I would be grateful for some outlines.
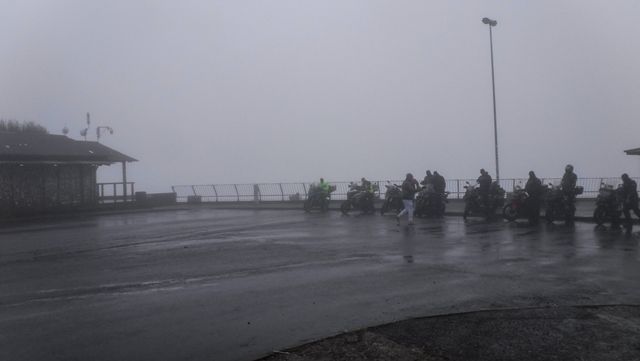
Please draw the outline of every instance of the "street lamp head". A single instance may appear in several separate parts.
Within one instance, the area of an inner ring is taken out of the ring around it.
[[[491,26],[496,26],[498,21],[490,19],[486,17],[482,19],[482,22]]]

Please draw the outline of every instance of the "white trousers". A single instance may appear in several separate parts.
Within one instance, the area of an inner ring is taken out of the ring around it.
[[[414,210],[414,201],[412,200],[403,200],[404,209],[398,214],[398,217],[402,217],[403,215],[408,214],[408,218],[409,222],[413,222]]]

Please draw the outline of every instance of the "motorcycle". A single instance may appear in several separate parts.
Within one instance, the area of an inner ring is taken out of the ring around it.
[[[366,214],[375,212],[374,204],[376,196],[376,192],[379,192],[379,188],[377,184],[373,184],[370,189],[366,189],[353,183],[349,185],[349,189],[347,193],[347,199],[342,203],[340,208],[343,214],[347,215],[351,209],[359,210]]]
[[[596,201],[596,208],[593,215],[594,220],[597,225],[600,226],[607,222],[611,222],[614,226],[620,218],[620,215],[622,211],[623,199],[623,189],[620,185],[616,190],[612,185],[601,183],[601,184]]]
[[[446,208],[445,203],[447,203],[448,192],[440,193],[436,192],[432,185],[427,185],[417,194],[415,204],[415,216],[439,217],[443,216]]]
[[[577,186],[572,197],[568,196],[561,188],[561,187],[550,184],[548,190],[546,198],[546,202],[545,217],[548,223],[551,223],[557,220],[564,219],[566,223],[572,223],[575,216],[575,196],[582,194],[585,188]]]
[[[303,204],[303,208],[306,212],[310,212],[312,209],[317,208],[322,212],[328,211],[331,193],[336,190],[336,186],[329,186],[329,191],[327,192],[317,185],[312,184],[309,189],[307,198]]]
[[[527,218],[531,224],[537,223],[539,216],[539,206],[537,198],[533,198],[528,192],[520,186],[516,186],[511,194],[508,195],[506,205],[503,207],[502,212],[503,216],[507,221],[512,222],[519,218]],[[544,193],[545,189],[543,186],[542,193]]]
[[[397,212],[401,211],[404,207],[402,200],[402,194],[401,187],[396,184],[391,184],[390,182],[386,182],[389,183],[385,185],[386,189],[385,195],[385,199],[381,208],[380,213],[382,216],[386,212],[392,210]]]
[[[464,188],[466,189],[463,199],[465,203],[463,218],[466,220],[468,216],[475,215],[483,216],[488,220],[492,218],[496,211],[504,205],[504,199],[505,191],[499,186],[497,182],[492,183],[485,200],[483,200],[479,190],[479,185],[472,185],[467,182]]]

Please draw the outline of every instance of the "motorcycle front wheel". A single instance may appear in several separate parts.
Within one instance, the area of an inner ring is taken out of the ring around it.
[[[602,206],[598,206],[594,211],[593,217],[596,224],[599,226],[603,225],[607,220],[607,212],[606,208]]]
[[[471,208],[469,204],[465,204],[465,206],[463,214],[463,219],[466,220],[470,213],[470,208]]]
[[[350,209],[350,205],[349,201],[346,201],[342,203],[340,208],[341,212],[345,215],[348,215],[348,213]]]
[[[312,205],[312,201],[309,199],[304,202],[303,207],[304,211],[308,213],[311,211]]]
[[[389,203],[391,203],[387,200],[385,200],[380,210],[380,214],[381,216],[384,215],[385,212],[388,211],[389,207]]]
[[[441,217],[443,217],[445,213],[446,209],[446,207],[444,203],[441,203],[439,208],[439,212],[438,216]]]
[[[548,223],[553,223],[555,219],[555,212],[553,207],[548,207],[545,211],[545,219],[546,219]]]
[[[488,222],[492,221],[494,218],[496,211],[496,207],[491,207],[493,208],[486,208],[485,211],[485,220]]]

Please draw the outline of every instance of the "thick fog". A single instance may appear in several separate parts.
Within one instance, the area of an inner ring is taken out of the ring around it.
[[[640,2],[634,1],[421,1],[326,0],[214,1],[24,1],[2,1],[0,16],[0,118],[39,122],[58,135],[66,125],[77,140],[89,111],[93,125],[113,126],[114,134],[102,137],[101,142],[140,160],[129,166],[129,176],[139,190],[166,191],[172,184],[202,184],[236,182],[312,181],[322,176],[330,180],[400,179],[408,170],[422,176],[426,169],[437,169],[447,178],[476,177],[481,166],[495,176],[489,30],[480,20],[485,16],[499,21],[493,32],[501,178],[525,177],[532,168],[541,177],[561,176],[565,163],[572,163],[579,177],[616,176],[623,172],[640,176],[640,157],[625,156],[623,149],[640,147],[640,25]],[[101,181],[119,180],[120,168],[116,165],[100,171]]]

